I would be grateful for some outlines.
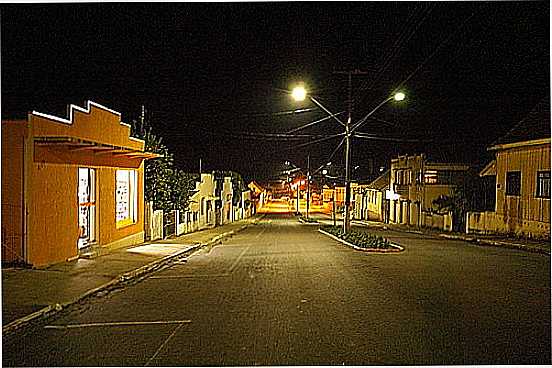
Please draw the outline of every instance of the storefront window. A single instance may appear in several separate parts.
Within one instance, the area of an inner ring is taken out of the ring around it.
[[[137,176],[135,170],[116,170],[116,219],[117,227],[125,226],[136,222],[137,216],[137,203],[138,199],[137,186]]]

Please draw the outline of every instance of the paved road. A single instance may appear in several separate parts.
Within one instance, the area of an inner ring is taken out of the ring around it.
[[[436,239],[414,234],[385,233],[393,240],[405,246],[407,250],[399,254],[371,254],[354,251],[318,233],[316,227],[300,224],[291,216],[282,213],[271,215],[223,244],[151,276],[139,283],[90,302],[56,317],[22,335],[3,341],[3,365],[87,365],[178,366],[322,365],[543,364],[550,364],[550,257],[513,250],[477,247],[465,242]]]

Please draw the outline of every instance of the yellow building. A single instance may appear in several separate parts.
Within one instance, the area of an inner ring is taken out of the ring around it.
[[[464,164],[431,162],[424,154],[409,156],[401,156],[391,161],[390,191],[386,194],[390,202],[389,218],[391,223],[405,224],[412,226],[427,226],[426,213],[431,214],[433,206],[433,201],[442,195],[450,196],[453,192],[458,179],[466,174],[469,166]]]
[[[390,169],[383,173],[383,174],[367,185],[361,186],[362,190],[356,195],[355,206],[355,218],[366,220],[385,222],[389,222],[389,199],[387,199],[385,195],[389,188],[390,174]]]
[[[528,116],[517,124],[507,134],[487,149],[495,153],[495,159],[481,171],[480,176],[496,176],[496,198],[495,211],[479,212],[469,212],[467,218],[466,232],[500,233],[521,235],[542,238],[550,238],[550,105],[548,100],[540,103],[530,112]]]
[[[85,108],[70,105],[68,119],[35,112],[29,113],[26,120],[2,120],[2,263],[16,262],[37,266],[43,266],[73,258],[93,247],[119,247],[144,242],[144,201],[143,160],[157,155],[144,152],[144,141],[129,136],[130,126],[120,121],[122,114],[88,100]]]

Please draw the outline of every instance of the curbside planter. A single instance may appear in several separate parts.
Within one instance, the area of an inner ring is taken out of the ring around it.
[[[374,253],[398,253],[404,251],[403,247],[397,244],[390,243],[391,249],[364,248],[358,246],[341,239],[336,236],[325,231],[319,228],[318,232],[328,236],[335,240],[336,240],[348,246],[360,251]]]

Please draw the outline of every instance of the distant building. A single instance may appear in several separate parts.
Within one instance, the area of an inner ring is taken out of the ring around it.
[[[412,226],[427,226],[448,228],[447,224],[429,224],[425,215],[433,212],[433,201],[442,195],[451,196],[455,187],[455,182],[465,175],[470,166],[462,164],[430,162],[424,154],[410,156],[401,156],[391,161],[390,187],[387,197],[390,201],[389,219],[391,223],[404,224]]]
[[[255,181],[253,181],[248,184],[248,188],[249,188],[251,192],[250,197],[251,195],[251,201],[253,201],[253,206],[255,214],[260,208],[264,206],[266,199],[267,193],[265,188]]]
[[[202,173],[200,177],[200,181],[196,181],[196,187],[193,194],[190,198],[189,210],[192,214],[193,221],[197,221],[197,225],[198,229],[213,227],[216,225],[216,210],[215,203],[220,198],[216,196],[216,181],[213,174]]]
[[[334,196],[335,192],[333,188],[331,188],[327,185],[324,185],[322,189],[322,195],[324,204],[325,203],[330,202],[334,200]]]
[[[359,186],[360,190],[355,196],[355,218],[366,220],[385,222],[389,222],[389,206],[390,200],[386,196],[389,190],[390,180],[390,170],[387,170],[380,176],[370,183],[366,185]]]
[[[19,262],[36,266],[42,266],[71,259],[93,247],[107,247],[112,248],[141,243],[144,239],[144,185],[143,160],[159,156],[144,151],[144,141],[129,136],[131,127],[121,121],[121,114],[88,100],[85,108],[70,105],[67,119],[36,112],[29,113],[26,120],[2,121],[2,262]]]
[[[495,153],[495,159],[491,162],[481,171],[480,175],[493,177],[496,184],[496,198],[494,211],[477,212],[468,212],[466,228],[467,233],[475,232],[512,234],[543,238],[550,238],[550,136],[550,104],[548,99],[537,104],[533,110],[504,136],[487,149]]]
[[[232,184],[231,177],[224,177],[223,181],[219,182],[219,184],[222,184],[221,187],[220,197],[221,201],[221,225],[235,221],[234,220],[234,215],[235,217],[233,206],[233,188]]]

